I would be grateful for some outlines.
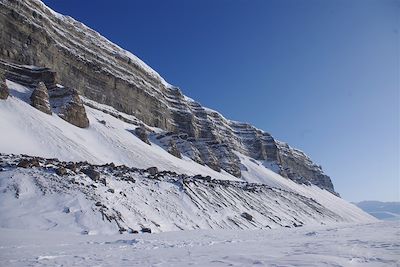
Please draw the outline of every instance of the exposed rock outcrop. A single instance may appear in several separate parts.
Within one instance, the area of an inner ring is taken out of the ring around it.
[[[313,183],[334,193],[334,189],[329,177],[325,175],[320,167],[315,164],[306,156],[298,153],[290,147],[286,147],[270,135],[248,124],[227,120],[219,113],[203,107],[198,103],[184,96],[178,88],[168,84],[153,70],[133,55],[110,42],[96,32],[71,18],[57,14],[37,0],[14,1],[0,1],[0,24],[4,27],[0,33],[0,58],[9,62],[46,67],[52,70],[46,72],[44,68],[39,68],[41,75],[47,74],[55,84],[55,76],[51,72],[57,72],[57,81],[69,88],[76,88],[84,96],[94,101],[112,106],[117,110],[136,117],[147,125],[161,128],[166,131],[174,133],[173,138],[180,152],[201,164],[205,164],[218,171],[222,169],[238,177],[241,176],[240,163],[235,151],[265,162],[269,166],[275,166],[274,170],[284,176],[300,183]],[[77,108],[65,112],[65,117],[80,127],[87,127],[87,121],[82,115],[83,108]]]
[[[288,144],[284,143],[278,142],[279,151],[280,155],[280,166],[282,166],[282,171],[286,177],[295,181],[302,184],[313,184],[318,186],[322,188],[334,188],[331,180],[328,176],[323,173],[321,166],[317,165],[311,161],[311,159],[303,152],[299,150],[291,148]],[[339,196],[339,194],[335,192],[331,192],[333,193]]]
[[[43,82],[39,82],[36,88],[33,92],[30,98],[31,100],[31,105],[37,109],[47,114],[51,115],[52,113],[49,101],[49,96],[48,91],[46,86]]]
[[[7,85],[5,81],[5,77],[4,73],[0,68],[0,99],[4,100],[8,98],[9,94],[9,91]]]
[[[60,117],[72,124],[78,127],[83,128],[87,128],[89,125],[89,121],[85,109],[77,91],[73,89],[72,97],[71,95],[70,101],[66,102],[64,106],[61,109]]]
[[[57,82],[56,81],[56,73],[48,68],[28,65],[24,65],[14,64],[9,61],[10,60],[5,61],[0,59],[0,70],[4,72],[7,79],[28,87],[35,88],[39,82],[43,82],[49,90],[55,87]],[[0,5],[1,8],[1,2]]]
[[[63,176],[67,174],[67,170],[62,166],[61,166],[55,170],[55,173],[60,176]]]
[[[182,156],[174,140],[172,138],[169,143],[169,145],[167,151],[174,156],[178,158],[182,158]]]
[[[81,171],[89,177],[94,181],[98,181],[100,178],[100,173],[94,169],[94,168],[90,166],[90,167],[82,169]]]
[[[7,79],[28,87],[35,88],[31,98],[32,105],[38,109],[50,115],[52,111],[58,114],[61,118],[78,127],[85,128],[89,126],[89,120],[88,120],[85,108],[77,90],[76,90],[58,85],[56,81],[56,73],[48,68],[39,67],[14,64],[0,59],[0,72],[6,72]]]
[[[56,110],[59,116],[66,121],[78,127],[82,128],[86,128],[89,126],[89,122],[84,105],[83,104],[77,91],[70,88],[57,86],[50,91],[50,98],[51,104],[54,110]]]
[[[153,176],[157,174],[158,172],[158,168],[156,167],[148,167],[150,168],[146,169],[146,173],[147,172],[151,175]]]
[[[38,158],[34,157],[29,157],[31,158],[22,158],[17,165],[17,167],[26,168],[39,167],[40,165]]]
[[[252,221],[253,220],[253,216],[246,212],[243,212],[241,215],[241,216],[249,221]]]
[[[151,145],[151,144],[148,138],[148,132],[146,128],[142,125],[138,127],[134,130],[134,134],[141,140],[147,144]]]

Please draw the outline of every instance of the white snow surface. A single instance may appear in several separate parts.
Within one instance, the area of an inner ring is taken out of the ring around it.
[[[230,230],[200,230],[137,235],[80,235],[61,232],[16,230],[0,228],[0,266],[185,266],[305,266],[309,267],[340,266],[360,266],[367,267],[400,266],[400,224],[395,222],[380,222],[367,224],[353,224],[318,227],[306,227],[293,229],[257,230],[234,231]]]

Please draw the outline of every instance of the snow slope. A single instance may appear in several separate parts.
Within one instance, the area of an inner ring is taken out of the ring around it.
[[[295,193],[267,186],[184,176],[172,173],[159,173],[153,176],[148,171],[119,167],[81,165],[67,175],[57,175],[56,170],[64,164],[54,160],[40,160],[40,167],[28,168],[17,168],[16,163],[20,162],[20,156],[1,155],[0,190],[0,227],[27,229],[41,229],[76,232],[103,233],[114,233],[122,229],[140,231],[144,228],[149,228],[154,232],[200,229],[268,229],[280,227],[296,227],[354,221],[342,217],[310,199]],[[100,173],[100,179],[92,179],[79,170],[93,168]],[[246,213],[252,215],[251,220],[242,215]]]
[[[212,230],[201,230],[163,233],[155,235],[140,235],[88,236],[59,232],[15,230],[0,228],[0,266],[7,266],[189,266],[294,266],[321,267],[332,266],[394,267],[400,265],[400,225],[396,223],[379,223],[322,227],[287,229],[282,228],[268,231],[256,230],[252,231]]]
[[[217,189],[201,184],[195,185],[193,194],[182,194],[175,182],[149,183],[140,176],[135,178],[142,181],[136,189],[127,187],[126,183],[119,182],[113,176],[107,177],[118,192],[125,188],[133,197],[127,201],[104,192],[110,189],[97,184],[98,188],[89,194],[80,187],[61,193],[56,190],[63,186],[63,180],[58,180],[50,173],[22,171],[18,169],[0,172],[0,182],[3,189],[15,186],[23,188],[26,198],[15,199],[14,195],[5,190],[1,196],[0,206],[2,227],[25,227],[35,229],[64,229],[62,225],[72,225],[68,230],[75,231],[89,230],[109,233],[119,229],[114,225],[97,224],[101,216],[98,212],[92,212],[95,201],[101,201],[121,213],[129,226],[135,225],[139,227],[153,225],[159,231],[168,231],[181,229],[212,228],[258,228],[291,225],[299,219],[305,224],[311,224],[341,222],[365,222],[376,220],[355,206],[316,186],[300,185],[275,173],[266,167],[267,163],[255,160],[241,154],[237,154],[243,166],[241,180],[225,172],[217,172],[188,158],[178,159],[167,152],[155,142],[150,145],[143,142],[131,132],[138,126],[120,120],[95,108],[86,107],[91,126],[86,129],[75,127],[57,116],[44,114],[27,104],[32,89],[7,81],[12,97],[0,102],[0,131],[2,135],[0,142],[0,153],[26,154],[69,161],[85,161],[96,164],[111,162],[137,168],[145,168],[156,166],[160,170],[167,170],[188,175],[199,174],[220,180],[256,182],[276,188],[271,191],[260,193],[260,197],[243,192],[236,188],[233,193],[222,187]],[[259,223],[249,224],[239,215],[246,210],[255,215]],[[322,214],[315,214],[316,205],[301,210],[302,203],[315,202],[323,206]],[[65,214],[61,214],[64,208],[63,203],[73,203],[69,206],[75,210],[74,217],[65,218]],[[271,214],[281,219],[283,223],[273,223],[266,215],[271,210]],[[91,185],[85,176],[79,175],[75,177],[85,183],[84,188]],[[120,208],[124,206],[135,207],[137,214],[130,217],[131,209]],[[232,218],[240,221],[240,226],[232,226]],[[40,188],[47,188],[48,194],[44,197]],[[44,208],[42,214],[37,212],[33,207]],[[116,112],[113,108],[102,105],[101,108]],[[16,206],[22,209],[11,212]],[[22,214],[26,216],[24,221],[20,220]],[[175,197],[165,197],[170,193]],[[277,200],[281,205],[274,205]],[[158,132],[163,130],[152,128]],[[80,215],[80,211],[88,212]],[[270,195],[274,190],[277,194]],[[91,106],[97,104],[91,101]],[[131,116],[131,120],[138,120]],[[304,197],[309,200],[303,202]],[[201,203],[197,207],[195,202]],[[167,205],[161,205],[164,201]]]

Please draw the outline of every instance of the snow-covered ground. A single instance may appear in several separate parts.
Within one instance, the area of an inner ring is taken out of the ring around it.
[[[392,222],[343,225],[339,226],[287,229],[242,231],[222,230],[202,230],[133,235],[81,235],[59,232],[0,229],[0,266],[309,266],[369,266],[373,267],[386,266],[400,266],[400,224]]]

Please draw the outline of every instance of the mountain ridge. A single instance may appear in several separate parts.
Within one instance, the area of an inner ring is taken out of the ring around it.
[[[69,17],[56,13],[39,1],[35,0],[21,1],[1,1],[0,21],[6,28],[1,32],[0,59],[22,65],[32,65],[50,68],[54,73],[54,82],[77,90],[84,96],[99,103],[109,105],[122,112],[134,116],[149,126],[161,128],[170,133],[164,143],[176,143],[181,152],[196,161],[217,171],[224,170],[237,177],[241,176],[240,161],[236,155],[236,151],[256,159],[265,160],[268,166],[275,166],[274,170],[281,175],[299,183],[314,184],[331,192],[337,194],[329,176],[303,152],[291,148],[288,144],[278,141],[268,133],[260,130],[249,124],[228,120],[216,111],[203,107],[198,103],[183,95],[180,89],[169,84],[151,68],[131,53],[124,50],[85,25]]]

